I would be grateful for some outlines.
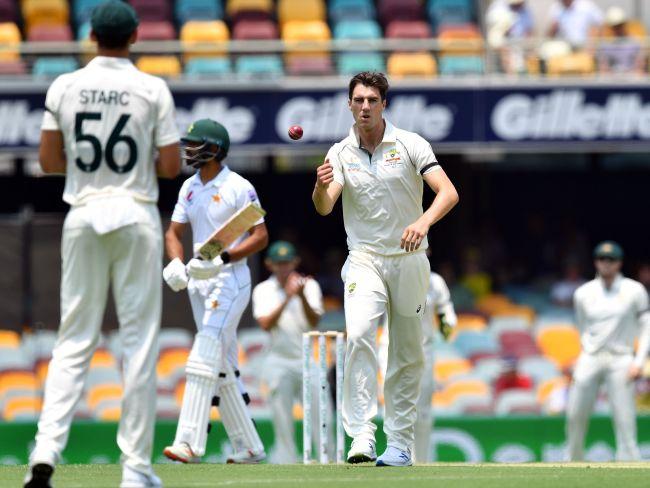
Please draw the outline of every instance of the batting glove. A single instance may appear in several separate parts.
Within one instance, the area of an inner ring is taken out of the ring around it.
[[[452,331],[452,327],[448,322],[444,314],[438,314],[439,326],[440,332],[443,337],[444,340],[447,341]]]
[[[196,280],[203,280],[212,278],[218,274],[224,264],[220,256],[219,256],[211,260],[205,260],[194,258],[189,261],[187,265],[187,272],[190,277]]]
[[[184,263],[178,258],[174,258],[163,270],[163,277],[168,286],[174,291],[177,292],[187,287],[188,283],[188,278]]]

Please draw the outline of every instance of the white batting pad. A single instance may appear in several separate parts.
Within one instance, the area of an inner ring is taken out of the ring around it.
[[[221,342],[209,335],[199,332],[196,336],[195,341],[187,361],[186,369],[187,379],[176,435],[175,444],[186,442],[192,450],[195,456],[200,457],[205,453],[207,437],[207,429],[212,398],[218,379],[218,365],[221,361]]]
[[[263,452],[264,448],[262,442],[250,416],[249,412],[238,386],[236,377],[232,368],[229,364],[224,364],[224,370],[225,376],[220,378],[221,382],[219,386],[219,395],[220,399],[219,408],[223,424],[235,452],[248,450],[257,453]]]

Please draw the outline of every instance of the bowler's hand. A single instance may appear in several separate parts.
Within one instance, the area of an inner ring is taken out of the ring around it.
[[[330,163],[328,158],[322,165],[318,166],[316,171],[317,175],[316,187],[319,189],[327,189],[329,185],[334,179],[333,167]]]
[[[183,263],[179,258],[174,258],[163,270],[163,277],[168,286],[175,292],[179,291],[186,288],[188,284],[188,278],[185,265]]]
[[[411,252],[417,250],[420,246],[430,227],[425,223],[419,220],[414,223],[406,227],[402,235],[400,247],[407,252]]]
[[[637,380],[641,377],[642,373],[642,368],[641,368],[634,364],[632,364],[629,369],[628,372],[628,379],[629,381],[633,381]]]

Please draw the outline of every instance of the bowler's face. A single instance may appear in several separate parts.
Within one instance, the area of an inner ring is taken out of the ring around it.
[[[598,274],[604,278],[612,278],[620,272],[622,265],[622,260],[614,260],[610,258],[597,258],[595,261],[595,266],[597,270]]]
[[[361,84],[357,84],[353,91],[351,100],[349,100],[349,106],[358,128],[365,131],[370,131],[376,128],[379,124],[383,124],[383,112],[386,106],[385,100],[382,100],[378,89],[374,87],[369,87]]]

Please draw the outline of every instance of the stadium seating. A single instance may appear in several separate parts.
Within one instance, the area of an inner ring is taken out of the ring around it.
[[[432,37],[432,32],[430,26],[427,22],[420,20],[408,21],[410,20],[393,20],[386,27],[386,38],[407,39],[426,39]]]
[[[388,74],[396,78],[400,78],[409,76],[416,77],[432,77],[436,75],[437,69],[437,64],[435,59],[430,53],[395,53],[388,56],[387,67]]]
[[[66,56],[49,56],[47,57],[40,57],[36,59],[32,68],[32,72],[35,76],[46,77],[55,77],[68,72],[75,71],[80,65],[74,57]]]
[[[229,32],[228,28],[224,22],[220,20],[214,21],[189,21],[182,26],[180,33],[180,38],[185,52],[184,59],[186,62],[195,57],[221,56],[225,54],[225,43],[229,38]],[[214,47],[215,49],[196,51],[191,51],[198,46],[207,47]]]
[[[181,25],[192,20],[218,20],[223,19],[224,14],[222,2],[218,0],[176,0],[175,5],[175,17],[179,25]]]
[[[380,22],[385,26],[392,21],[399,20],[419,20],[424,19],[424,14],[421,1],[419,0],[379,0],[377,9]]]
[[[357,40],[362,39],[380,39],[382,36],[381,27],[373,20],[363,19],[365,20],[343,20],[335,24],[334,29],[334,39],[353,39]]]
[[[548,380],[559,376],[560,372],[555,363],[546,357],[540,356],[528,356],[520,360],[518,364],[518,371],[523,374],[531,378],[536,385]]]
[[[73,17],[77,25],[90,21],[92,11],[97,5],[101,4],[105,0],[75,0],[72,4],[73,10]]]
[[[167,77],[171,77],[178,76],[181,72],[181,65],[179,60],[176,56],[168,55],[153,55],[149,56],[141,56],[136,63],[137,68],[146,73],[158,76]]]
[[[384,72],[386,68],[383,56],[381,54],[372,52],[368,53],[340,53],[337,59],[337,70],[340,75],[353,75],[362,71],[375,71]]]
[[[69,23],[69,5],[67,0],[23,0],[21,4],[23,18],[28,32],[33,26],[40,24],[61,25]]]
[[[173,24],[168,21],[165,20],[161,21],[142,21],[138,28],[138,41],[175,40],[178,38]]]
[[[269,20],[241,20],[234,25],[232,34],[233,40],[273,40],[278,38],[278,29],[275,23]]]
[[[234,24],[242,20],[269,20],[273,18],[274,6],[272,0],[229,0],[226,9],[228,16]]]
[[[335,24],[342,21],[373,20],[376,18],[376,11],[374,3],[370,0],[331,0],[329,4],[329,13],[331,21]]]
[[[0,23],[9,22],[16,22],[17,18],[17,13],[16,2],[13,0],[0,0]]]
[[[580,339],[579,334],[576,328],[566,325],[558,325],[556,326],[549,326],[545,327],[539,331],[536,338],[539,348],[545,356],[555,361],[558,367],[562,369],[572,365],[575,361],[580,353]]]
[[[27,41],[36,42],[43,42],[58,41],[62,42],[71,41],[73,38],[70,26],[66,24],[57,25],[43,24],[38,24],[29,29]]]
[[[278,0],[277,11],[278,21],[282,27],[286,22],[302,21],[315,21],[326,22],[326,8],[324,0]]]
[[[441,358],[435,362],[434,369],[434,377],[437,383],[443,383],[453,377],[470,372],[472,368],[471,364],[467,359],[461,358],[449,358],[443,359]]]
[[[499,337],[499,341],[501,345],[501,350],[503,355],[519,358],[538,355],[539,351],[534,339],[528,331],[504,331]]]
[[[549,58],[546,62],[546,70],[547,74],[552,76],[563,75],[586,75],[594,73],[595,69],[595,60],[591,54],[583,51],[560,56],[556,56]]]
[[[458,332],[455,336],[453,342],[454,347],[465,357],[469,357],[479,353],[497,353],[499,350],[499,346],[491,333],[487,332],[479,331],[464,330]]]
[[[435,29],[444,24],[463,24],[472,21],[473,13],[473,7],[472,0],[428,0],[427,5],[427,13],[431,23]]]
[[[20,60],[18,47],[21,40],[21,35],[17,25],[12,22],[0,23],[0,61],[18,61]]]
[[[539,414],[541,410],[537,400],[537,396],[535,392],[527,390],[514,389],[502,392],[496,399],[494,409],[495,414],[501,416],[517,414]]]
[[[168,21],[172,20],[171,3],[167,0],[130,0],[130,2],[137,14],[141,22],[144,21]]]
[[[278,55],[244,55],[246,56],[241,56],[236,60],[235,69],[236,73],[243,75],[252,75],[280,76],[284,74],[282,58]]]

